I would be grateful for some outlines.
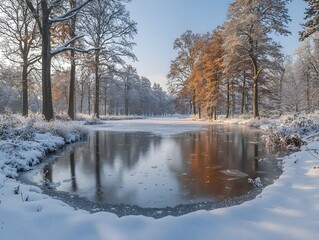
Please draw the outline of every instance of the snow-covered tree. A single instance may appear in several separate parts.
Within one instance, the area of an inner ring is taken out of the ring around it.
[[[124,113],[125,115],[129,115],[130,111],[129,109],[131,98],[131,91],[134,87],[139,79],[139,75],[138,77],[135,67],[134,69],[131,65],[127,65],[129,66],[124,67],[123,72],[120,74],[122,79],[124,92]]]
[[[319,62],[317,58],[317,51],[315,42],[309,39],[303,43],[296,51],[296,60],[294,64],[294,68],[298,70],[299,75],[299,79],[305,87],[304,95],[303,99],[304,105],[303,110],[310,112],[312,112],[317,109],[318,109],[319,105],[318,106],[319,100],[319,81],[318,83],[319,75]]]
[[[304,1],[308,4],[308,8],[306,10],[304,19],[307,21],[303,24],[303,30],[304,31],[300,32],[300,40],[304,40],[315,33],[318,32],[319,28],[319,4],[318,0],[306,0]]]
[[[145,77],[142,77],[140,78],[141,86],[139,95],[141,96],[141,105],[142,113],[144,116],[148,116],[152,115],[152,90],[151,83],[149,79]]]
[[[209,117],[217,118],[217,111],[221,103],[221,90],[222,68],[222,59],[223,51],[222,44],[223,40],[222,38],[220,28],[212,32],[214,33],[202,36],[200,41],[198,42],[200,50],[200,54],[194,68],[192,72],[194,79],[194,84],[196,93],[196,100],[200,105],[199,112],[205,114]]]
[[[0,64],[0,113],[4,113],[5,109],[9,109],[14,112],[18,112],[21,111],[20,101],[21,99],[21,93],[19,75],[19,69],[11,66],[7,67],[8,66],[1,66]]]
[[[51,31],[52,25],[60,23],[71,19],[86,5],[94,0],[87,0],[82,3],[76,7],[72,8],[60,14],[62,5],[65,2],[61,0],[43,0],[39,1],[29,0],[25,0],[29,8],[32,13],[34,18],[37,23],[42,40],[42,51],[41,55],[42,59],[42,112],[46,120],[50,120],[54,117],[52,98],[51,73],[51,59],[56,55],[63,52],[71,50],[81,51],[85,51],[85,50],[72,47],[69,45],[76,40],[82,36],[77,36],[73,38],[68,40],[61,45],[54,48],[51,47]],[[55,10],[60,10],[56,12]]]
[[[193,82],[192,76],[192,72],[195,66],[195,63],[200,53],[196,47],[196,44],[200,38],[200,34],[196,34],[189,30],[174,41],[173,49],[178,51],[177,56],[171,63],[169,72],[167,76],[168,79],[169,91],[179,99],[182,101],[188,100],[192,106],[192,113],[196,115],[196,94]]]
[[[249,60],[251,64],[252,77],[253,83],[253,117],[259,117],[258,100],[259,102],[258,88],[260,83],[261,73],[268,67],[274,64],[272,60],[277,59],[280,54],[280,45],[272,40],[271,35],[273,33],[282,35],[286,35],[290,34],[287,24],[289,23],[290,19],[288,12],[287,5],[291,0],[236,0],[234,3],[230,4],[228,14],[228,19],[225,25],[224,41],[225,53],[224,64],[227,65],[232,63],[235,56],[240,56],[241,60],[245,61]]]
[[[92,61],[95,74],[95,95],[94,112],[97,117],[99,117],[100,94],[100,81],[108,65],[113,65],[117,63],[124,64],[123,57],[128,57],[136,60],[135,56],[131,51],[134,44],[132,40],[137,31],[135,22],[131,20],[129,13],[126,8],[125,4],[131,1],[129,0],[111,0],[107,1],[101,0],[95,0],[94,4],[90,4],[85,10],[82,15],[79,23],[81,31],[88,36],[84,39],[89,46],[97,49],[94,54],[94,58]]]

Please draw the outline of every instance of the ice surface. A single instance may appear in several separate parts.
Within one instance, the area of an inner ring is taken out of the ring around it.
[[[319,142],[308,142],[307,148],[302,146],[301,151],[292,154],[283,159],[284,172],[274,184],[267,186],[257,198],[239,205],[210,211],[199,211],[178,217],[168,217],[156,219],[140,216],[129,216],[120,218],[113,214],[105,212],[90,214],[86,211],[76,210],[58,200],[50,198],[43,194],[36,191],[30,191],[30,186],[18,183],[15,179],[4,178],[4,174],[0,172],[0,238],[15,240],[22,239],[26,240],[43,239],[49,240],[58,239],[77,239],[81,240],[92,239],[129,240],[133,239],[172,240],[180,239],[187,240],[232,239],[287,239],[291,240],[308,239],[319,239],[319,210],[318,197],[319,187],[318,154],[313,149],[319,149]],[[175,131],[173,128],[159,125],[155,131],[165,130],[169,134]],[[186,122],[179,122],[187,129],[202,128],[200,124],[186,127]],[[18,194],[14,194],[14,188],[19,185],[23,198]],[[135,129],[142,130],[145,123],[136,123]],[[0,168],[3,172],[3,157],[0,153]],[[122,128],[130,129],[124,122],[122,127],[117,127],[116,131]],[[32,201],[22,201],[28,196]]]
[[[226,175],[233,177],[239,178],[243,178],[248,176],[249,175],[245,173],[235,169],[228,169],[226,170],[221,170],[220,172]]]

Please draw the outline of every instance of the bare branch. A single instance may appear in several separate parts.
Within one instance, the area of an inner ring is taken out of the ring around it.
[[[69,10],[69,11],[64,14],[53,18],[48,21],[51,23],[53,23],[65,21],[70,19],[74,17],[84,6],[93,1],[94,0],[87,0],[87,1],[83,3],[77,7],[74,8]],[[58,3],[58,0],[57,1]]]
[[[38,25],[40,32],[42,33],[43,31],[40,18],[38,11],[36,10],[30,0],[26,0],[27,5],[36,21]]]

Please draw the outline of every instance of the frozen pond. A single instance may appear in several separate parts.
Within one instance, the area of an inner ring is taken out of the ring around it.
[[[133,121],[122,126],[123,122],[108,123],[94,128],[87,141],[70,145],[61,153],[54,156],[41,170],[33,171],[32,181],[39,184],[48,184],[60,191],[80,196],[96,204],[116,204],[135,205],[145,208],[156,208],[173,207],[179,204],[188,204],[204,202],[216,202],[243,195],[255,187],[248,182],[248,178],[254,179],[259,177],[264,185],[270,184],[280,173],[277,163],[273,154],[267,151],[261,139],[262,132],[244,127],[223,125],[195,125],[179,126],[182,130],[178,132],[179,125],[169,123],[155,126],[150,123],[137,122]],[[159,127],[163,128],[157,133]]]

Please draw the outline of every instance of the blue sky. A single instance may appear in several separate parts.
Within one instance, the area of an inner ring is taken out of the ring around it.
[[[228,6],[234,0],[132,0],[127,7],[131,14],[131,18],[138,23],[138,33],[135,39],[136,45],[134,51],[139,61],[131,64],[137,69],[139,75],[147,77],[153,82],[160,83],[165,90],[166,88],[166,76],[169,70],[170,62],[176,57],[176,53],[173,49],[173,44],[174,40],[187,30],[191,30],[195,33],[204,33],[212,30],[224,23],[226,19]],[[284,47],[285,54],[291,54],[299,44],[298,39],[298,33],[301,29],[300,23],[302,22],[306,5],[303,0],[293,0],[289,7],[289,12],[293,21],[289,24],[292,35],[288,37],[278,37],[276,40],[281,42]]]

